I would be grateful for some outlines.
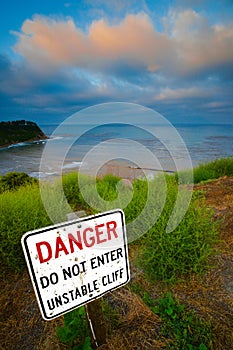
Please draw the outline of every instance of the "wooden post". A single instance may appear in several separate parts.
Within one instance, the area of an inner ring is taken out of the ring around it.
[[[106,330],[102,309],[102,298],[99,298],[95,300],[86,304],[85,306],[86,316],[88,323],[90,333],[91,343],[92,349],[94,350],[103,345],[107,343],[106,338],[107,337]],[[86,214],[84,210],[76,212],[67,214],[67,220],[69,221],[74,220],[78,217],[80,218],[86,216]]]
[[[106,328],[103,316],[102,307],[102,300],[103,299],[99,298],[85,305],[86,315],[88,322],[91,335],[91,345],[93,349],[96,349],[102,345],[106,344]]]

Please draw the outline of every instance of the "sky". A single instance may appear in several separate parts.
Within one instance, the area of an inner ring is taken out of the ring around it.
[[[173,123],[233,123],[233,0],[99,0],[64,1],[60,0],[2,0],[0,7],[0,120],[26,119],[35,121],[40,124],[59,123],[72,114],[86,107],[108,102],[125,102],[136,103],[154,109]]]

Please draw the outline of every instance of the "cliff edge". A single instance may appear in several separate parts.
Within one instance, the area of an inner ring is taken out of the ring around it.
[[[0,147],[6,147],[12,144],[28,141],[29,142],[47,139],[47,137],[37,124],[33,122],[24,120],[18,120],[16,121],[0,122]]]

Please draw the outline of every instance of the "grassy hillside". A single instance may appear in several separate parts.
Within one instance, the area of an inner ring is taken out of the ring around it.
[[[167,196],[165,205],[159,218],[139,243],[142,256],[141,263],[148,275],[155,276],[159,279],[174,280],[180,275],[195,271],[200,272],[205,267],[205,263],[213,248],[216,237],[216,231],[211,220],[211,215],[205,208],[205,204],[198,202],[198,197],[194,195],[188,210],[180,225],[171,233],[166,233],[166,226],[176,199],[178,184],[176,175],[170,175],[166,177],[167,187]],[[0,232],[1,245],[0,250],[0,260],[14,269],[22,270],[26,267],[20,243],[21,237],[25,232],[51,224],[51,221],[48,216],[41,200],[39,187],[37,182],[33,180],[29,181],[28,177],[21,174],[12,173],[0,178],[0,204],[1,209]],[[77,172],[64,175],[63,186],[66,197],[72,209],[77,210],[85,209],[89,213],[95,213],[92,191],[96,189],[92,178],[84,176],[89,193],[89,205],[84,200],[80,192]],[[115,201],[118,195],[117,188],[119,178],[109,175],[97,181],[97,189],[101,197],[105,200],[102,211],[113,209],[113,205],[120,207],[128,198],[130,191],[125,190],[122,197]],[[146,182],[142,180],[133,180],[133,198],[124,210],[126,217],[126,222],[130,222],[140,214],[147,200],[147,193],[148,187]],[[206,180],[206,173],[215,173],[216,177],[227,175],[233,175],[233,159],[229,158],[202,165],[194,170],[194,178],[198,172],[199,181]],[[160,209],[161,188],[160,177],[153,179],[151,185],[154,194],[150,197],[148,207],[148,215],[156,215],[156,211]],[[49,199],[57,215],[57,223],[66,219],[61,211],[59,203],[53,199],[54,190],[50,196],[50,184],[45,184]],[[135,229],[134,234],[140,236],[140,225],[144,225],[144,222],[139,223]],[[53,188],[57,186],[55,181]],[[160,247],[159,251],[156,247]],[[163,253],[161,256],[161,248]]]
[[[0,147],[6,146],[9,145],[16,143],[28,141],[32,141],[44,139],[48,138],[46,136],[36,123],[30,121],[20,120],[18,121],[4,122],[0,122]]]
[[[194,191],[188,211],[178,227],[172,232],[166,232],[166,226],[177,196],[178,183],[176,175],[165,176],[167,187],[166,202],[159,218],[147,233],[129,246],[132,277],[129,285],[105,297],[103,307],[104,317],[109,328],[108,338],[112,339],[110,348],[121,350],[128,348],[136,349],[139,342],[143,349],[175,349],[208,350],[223,349],[222,344],[226,344],[227,349],[232,342],[232,312],[228,307],[230,303],[228,286],[220,283],[220,269],[224,261],[231,256],[230,245],[226,244],[228,250],[225,256],[216,257],[216,249],[220,240],[219,229],[224,227],[222,218],[220,226],[213,211],[207,206],[201,185]],[[7,301],[14,288],[21,288],[26,282],[25,295],[31,289],[29,280],[25,276],[25,262],[20,243],[21,235],[28,231],[52,224],[42,204],[38,183],[21,174],[17,176],[16,173],[0,177],[0,206],[1,210],[0,231],[0,259],[4,274],[9,276],[9,271],[17,271],[24,281],[12,289],[10,285],[2,297],[7,306],[6,310],[7,320],[10,316],[9,326],[5,322],[6,334],[15,318],[20,317],[25,304],[16,296],[20,306],[17,316],[11,317]],[[89,349],[88,336],[84,309],[80,308],[49,324],[54,327],[52,341],[58,344],[56,348],[73,349]],[[85,209],[90,214],[97,211],[92,209],[95,204],[92,194],[94,180],[91,177],[83,176],[89,191],[90,204],[86,203],[82,197],[78,184],[78,173],[64,174],[63,187],[67,200],[73,210]],[[208,172],[213,177],[233,176],[233,158],[228,158],[202,165],[194,169],[194,180],[201,182],[208,182]],[[137,217],[147,201],[148,182],[141,180],[134,180],[132,184],[133,188],[133,198],[124,210],[127,223]],[[109,175],[97,180],[96,188],[100,196],[107,201],[105,209],[110,209],[113,202],[117,200],[117,186],[119,178]],[[150,200],[148,213],[155,215],[161,195],[160,176],[151,181],[153,192]],[[50,195],[50,184],[45,184],[55,211],[59,210],[59,206]],[[128,195],[127,189],[117,204],[124,203]],[[37,349],[36,337],[32,336],[35,343],[33,349]],[[25,329],[25,340],[31,331]],[[135,347],[128,345],[129,338]],[[188,191],[190,186],[184,186],[184,191]],[[227,186],[219,184],[220,190]],[[53,189],[57,187],[56,180],[53,185]],[[220,266],[213,267],[219,261]],[[9,345],[9,338],[4,344]],[[36,315],[33,310],[33,320]],[[47,337],[44,342],[50,342]],[[207,183],[207,189],[211,186]],[[140,225],[136,229],[140,231]],[[48,333],[46,328],[44,335]],[[55,340],[57,334],[59,339]],[[226,269],[224,275],[226,279]]]

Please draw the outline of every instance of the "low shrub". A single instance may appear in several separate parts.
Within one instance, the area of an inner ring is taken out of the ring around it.
[[[212,326],[210,320],[205,320],[198,316],[192,311],[186,309],[185,305],[180,303],[177,299],[173,298],[170,292],[157,301],[156,305],[152,306],[150,300],[150,306],[155,313],[159,315],[162,321],[163,321],[161,331],[163,335],[171,339],[170,343],[167,347],[168,349],[181,350],[185,349],[194,350],[215,350],[215,338]]]
[[[212,213],[206,209],[204,203],[197,199],[192,200],[186,213],[183,219],[173,232],[166,232],[167,223],[173,209],[177,191],[177,185],[173,177],[167,177],[167,184],[168,188],[166,202],[162,213],[157,221],[142,239],[140,252],[139,263],[143,268],[149,278],[155,280],[161,280],[167,282],[174,282],[192,273],[201,273],[207,266],[208,258],[213,252],[218,237],[216,224],[211,221]]]
[[[30,184],[38,184],[38,180],[34,178],[23,172],[10,172],[5,175],[0,177],[0,193],[2,193],[5,191],[11,191],[17,189],[21,186],[27,185]]]
[[[85,310],[84,307],[80,307],[64,315],[64,326],[56,327],[56,331],[60,341],[65,344],[69,345],[70,348],[74,350],[90,350],[92,349],[89,335],[88,326],[85,314]]]

